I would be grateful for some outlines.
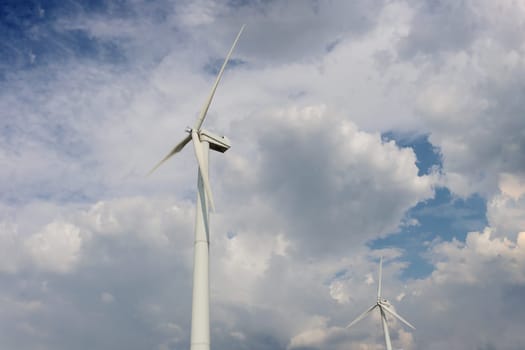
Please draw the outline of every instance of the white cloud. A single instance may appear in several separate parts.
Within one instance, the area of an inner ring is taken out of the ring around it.
[[[62,273],[66,273],[74,269],[81,256],[81,250],[83,241],[78,227],[65,222],[55,221],[44,227],[43,230],[31,236],[24,241],[24,245],[30,255],[38,267],[42,269]]]
[[[482,232],[472,232],[468,234],[465,243],[456,241],[440,243],[433,249],[436,260],[435,264],[436,270],[431,274],[436,284],[459,282],[463,284],[480,284],[491,283],[497,276],[493,275],[505,270],[505,274],[496,278],[501,282],[525,283],[525,275],[521,269],[525,262],[525,233],[518,234],[516,243],[506,238],[492,238],[492,231],[489,227]]]
[[[487,216],[491,226],[495,229],[495,234],[500,235],[498,236],[513,238],[520,232],[525,231],[525,197],[521,195],[518,199],[516,196],[506,194],[505,192],[500,193],[500,194],[493,196],[487,204]]]
[[[287,348],[290,349],[306,347],[319,347],[326,343],[328,338],[335,335],[343,333],[345,329],[339,328],[333,328],[327,329],[326,325],[328,320],[324,317],[318,316],[313,316],[309,323],[312,328],[306,331],[295,336],[291,339],[290,343]]]
[[[341,304],[345,304],[349,302],[350,301],[350,297],[347,293],[344,287],[345,287],[342,281],[336,280],[330,284],[329,288],[330,292],[330,296],[339,303]]]
[[[525,179],[519,177],[511,174],[505,173],[501,173],[500,178],[499,187],[503,195],[510,197],[516,201],[520,199],[525,193]]]

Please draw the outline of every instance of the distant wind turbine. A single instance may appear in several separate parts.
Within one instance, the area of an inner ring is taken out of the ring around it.
[[[186,128],[188,135],[180,142],[151,170],[150,174],[166,161],[184,148],[187,143],[193,141],[194,152],[198,163],[198,181],[197,186],[198,190],[196,206],[194,258],[192,307],[191,336],[191,350],[210,350],[209,288],[209,209],[215,210],[214,202],[208,177],[208,155],[210,149],[223,153],[230,148],[230,142],[226,137],[213,134],[201,128],[217,88],[227,64],[244,29],[243,24],[217,76],[208,98],[204,104],[193,128]]]
[[[377,299],[376,303],[350,323],[346,328],[349,328],[357,323],[370,313],[375,309],[378,308],[380,313],[381,321],[384,333],[386,348],[386,350],[392,350],[391,341],[387,323],[386,312],[399,320],[410,328],[414,329],[416,328],[390,308],[389,302],[385,299],[381,299],[382,277],[382,263],[383,259],[381,256],[379,267],[379,274],[377,294]]]

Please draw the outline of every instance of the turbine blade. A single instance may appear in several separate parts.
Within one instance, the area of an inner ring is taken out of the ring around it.
[[[191,137],[193,140],[194,149],[195,153],[197,159],[200,172],[203,182],[208,201],[212,210],[215,211],[215,208],[211,188],[209,183],[207,167],[205,165],[203,150],[199,137],[196,131],[194,129],[191,133]]]
[[[196,122],[194,129],[198,131],[201,127],[203,123],[210,105],[211,103],[218,85],[221,79],[226,66],[233,52],[242,33],[245,27],[243,24],[229,52],[226,57],[224,62],[220,70],[213,86],[211,90],[210,94],[203,107]]]
[[[387,320],[384,311],[384,306],[379,305],[381,320],[381,321],[383,328],[384,333],[386,350],[392,350],[391,340],[390,337]]]
[[[378,284],[377,295],[377,300],[379,301],[381,300],[381,296],[382,278],[382,264],[383,258],[381,255],[380,259],[379,270]]]
[[[191,139],[191,135],[188,135],[171,150],[169,154],[162,159],[148,174],[149,175],[153,173],[156,169],[175,154],[182,150],[185,146]]]
[[[382,304],[382,309],[383,309],[399,320],[410,328],[415,329],[415,327],[406,320],[391,309],[386,305],[384,304]]]
[[[374,305],[370,307],[370,308],[360,315],[349,324],[345,327],[348,328],[349,328],[360,321],[361,320],[378,306],[379,305],[375,304]]]

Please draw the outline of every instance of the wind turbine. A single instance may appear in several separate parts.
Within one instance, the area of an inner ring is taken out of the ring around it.
[[[198,191],[196,205],[194,254],[191,335],[191,350],[210,350],[209,290],[209,209],[215,210],[214,203],[208,176],[208,155],[210,149],[223,153],[230,148],[230,143],[227,137],[216,135],[201,128],[214,95],[228,62],[244,29],[243,24],[218,74],[207,100],[202,108],[193,128],[186,128],[187,136],[181,141],[151,170],[150,174],[166,161],[184,148],[187,143],[193,141],[194,152],[198,163],[198,176],[197,187]]]
[[[409,327],[413,329],[416,328],[390,308],[389,302],[381,297],[382,277],[382,263],[383,259],[381,256],[379,267],[379,274],[377,294],[377,299],[376,303],[350,323],[346,328],[349,328],[357,323],[370,313],[375,309],[378,308],[380,315],[385,338],[386,350],[392,350],[391,341],[387,321],[386,314],[390,314],[392,316],[396,318]]]

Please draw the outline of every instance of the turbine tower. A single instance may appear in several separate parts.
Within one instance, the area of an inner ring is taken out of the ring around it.
[[[218,74],[207,100],[202,108],[193,128],[186,128],[188,135],[180,142],[151,170],[150,174],[166,161],[184,148],[187,143],[193,141],[194,152],[197,160],[198,166],[197,194],[195,224],[194,259],[192,305],[191,338],[191,350],[210,350],[209,288],[209,209],[215,210],[214,203],[208,176],[208,155],[210,149],[223,153],[230,148],[230,141],[225,137],[216,135],[201,128],[214,95],[228,62],[244,29],[243,24]]]
[[[390,314],[392,316],[396,318],[409,327],[413,329],[416,328],[390,308],[389,302],[385,299],[382,299],[381,295],[382,281],[382,262],[383,258],[381,256],[379,267],[379,274],[377,294],[377,299],[376,303],[350,323],[346,328],[349,328],[357,323],[370,313],[375,309],[378,308],[380,313],[381,321],[382,326],[385,338],[386,350],[392,350],[392,346],[387,322],[386,314]]]

